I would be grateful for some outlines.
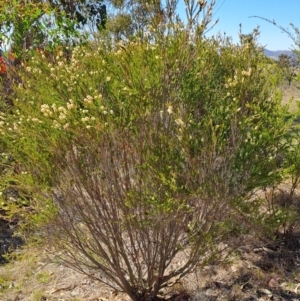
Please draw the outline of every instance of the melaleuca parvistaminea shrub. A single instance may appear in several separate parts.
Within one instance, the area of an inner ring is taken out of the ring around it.
[[[200,263],[207,259],[208,253],[231,228],[231,211],[251,212],[251,202],[246,202],[255,190],[272,184],[279,179],[273,157],[278,151],[280,140],[285,131],[279,95],[276,91],[276,70],[265,58],[254,43],[238,45],[211,39],[192,39],[185,31],[176,29],[172,34],[165,36],[153,33],[147,39],[115,44],[105,41],[91,47],[74,48],[71,59],[59,54],[52,64],[41,55],[30,61],[23,76],[23,84],[16,88],[15,108],[1,127],[2,137],[10,147],[15,157],[36,180],[30,183],[34,192],[52,197],[57,209],[55,237],[59,246],[65,250],[65,261],[76,269],[127,293],[134,300],[153,298],[174,280],[182,277]]]

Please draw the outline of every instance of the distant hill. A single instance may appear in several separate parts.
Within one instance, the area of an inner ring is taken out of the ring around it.
[[[266,56],[274,59],[277,60],[278,58],[281,54],[285,54],[291,56],[293,55],[293,52],[288,50],[283,50],[273,51],[265,49],[264,51]]]

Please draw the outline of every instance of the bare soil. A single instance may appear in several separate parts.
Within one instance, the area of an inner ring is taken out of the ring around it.
[[[164,293],[167,300],[178,301],[226,301],[244,301],[257,300],[261,301],[300,300],[300,235],[287,238],[282,237],[275,241],[263,244],[250,236],[239,237],[237,247],[225,258],[198,269]],[[124,294],[114,291],[99,283],[62,265],[57,256],[49,255],[49,249],[45,246],[38,248],[26,248],[17,251],[16,259],[10,263],[0,266],[0,300],[7,301],[19,300],[30,301],[64,301],[68,300],[93,301],[127,301],[131,300]]]

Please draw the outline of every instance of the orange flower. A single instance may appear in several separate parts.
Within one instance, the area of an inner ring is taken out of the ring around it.
[[[15,56],[11,51],[9,54],[9,59],[13,61],[17,58]]]
[[[5,61],[4,61],[3,57],[0,57],[0,74],[5,74],[7,70]]]

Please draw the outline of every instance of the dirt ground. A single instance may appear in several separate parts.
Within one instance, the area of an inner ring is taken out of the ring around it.
[[[263,244],[249,236],[245,236],[239,240],[239,245],[225,260],[217,261],[193,272],[180,282],[164,293],[168,300],[179,301],[226,301],[249,301],[253,300],[266,301],[300,300],[300,236],[295,237],[289,241],[280,240],[267,244]],[[56,256],[49,255],[48,250],[44,248],[29,248],[17,251],[18,259],[10,263],[0,266],[0,300],[5,301],[21,300],[29,301],[130,301],[126,295],[112,290],[97,282],[62,265]]]

